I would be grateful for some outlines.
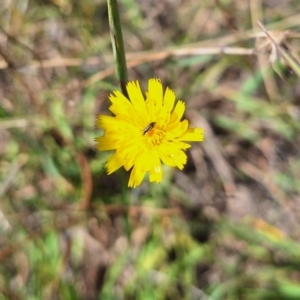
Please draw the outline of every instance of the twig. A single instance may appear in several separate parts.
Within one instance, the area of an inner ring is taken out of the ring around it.
[[[276,48],[279,54],[281,54],[281,55],[286,62],[299,78],[300,76],[300,65],[298,61],[289,53],[282,47],[281,47],[268,31],[266,29],[260,21],[257,21],[257,22],[260,27],[270,40],[272,43]]]

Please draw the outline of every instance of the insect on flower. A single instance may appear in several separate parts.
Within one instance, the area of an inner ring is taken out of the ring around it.
[[[144,135],[152,129],[153,129],[156,123],[157,122],[151,122],[149,125],[144,128],[142,132],[143,134]]]

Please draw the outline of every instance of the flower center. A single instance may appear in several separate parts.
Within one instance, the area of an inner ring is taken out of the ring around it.
[[[156,146],[162,143],[162,142],[165,137],[165,131],[162,130],[156,127],[155,127],[150,130],[149,130],[145,136],[145,141],[148,146],[153,147],[151,146]]]

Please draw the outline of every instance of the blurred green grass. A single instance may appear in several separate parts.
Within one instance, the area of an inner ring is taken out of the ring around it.
[[[105,1],[73,1],[69,0],[31,1],[6,0],[0,9],[0,227],[0,299],[251,299],[300,299],[299,279],[299,179],[299,80],[278,51],[276,61],[269,62],[275,53],[271,43],[256,25],[255,16],[261,15],[267,30],[277,37],[285,55],[299,56],[297,3],[291,0],[277,5],[272,1],[238,1],[142,1],[119,0],[124,39],[128,58],[130,80],[139,80],[144,88],[149,77],[160,77],[187,105],[187,114],[197,112],[193,123],[209,125],[204,145],[193,145],[184,173],[166,168],[163,182],[159,185],[143,184],[139,190],[124,189],[128,175],[121,171],[108,177],[103,168],[107,155],[95,151],[93,138],[102,134],[94,126],[97,113],[107,113],[108,95],[118,87],[114,71],[106,5]],[[203,51],[203,55],[195,55],[195,49]]]

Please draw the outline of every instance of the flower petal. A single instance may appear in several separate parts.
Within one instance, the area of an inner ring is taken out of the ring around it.
[[[163,98],[164,105],[163,105],[169,113],[171,112],[174,106],[175,102],[175,94],[172,90],[167,87],[166,91],[164,95],[164,100]]]
[[[200,142],[204,140],[204,129],[198,128],[190,128],[177,139],[180,141],[187,141],[196,142]]]
[[[144,115],[147,114],[145,102],[143,94],[142,94],[140,86],[138,81],[134,82],[135,81],[132,81],[128,83],[126,87],[131,102],[137,112]]]
[[[150,79],[148,82],[148,95],[155,101],[156,109],[160,109],[162,107],[163,93],[163,89],[161,81],[158,79]]]
[[[131,102],[119,91],[114,91],[114,93],[109,96],[109,100],[110,100],[112,104],[109,108],[111,112],[112,112],[116,115],[120,114],[127,115],[135,110]]]
[[[98,128],[101,128],[105,130],[110,128],[114,128],[117,127],[118,129],[118,122],[115,117],[103,115],[99,115],[97,118],[96,124]]]
[[[100,151],[104,151],[115,150],[117,147],[117,138],[114,136],[105,136],[103,137],[99,137],[95,138],[96,144],[96,148]]]
[[[185,109],[185,103],[183,101],[179,100],[176,104],[176,105],[171,115],[171,118],[170,123],[176,122],[180,121],[184,113]]]
[[[149,156],[146,154],[149,154],[145,151],[139,154],[141,155],[138,157],[137,158],[134,166],[131,172],[128,185],[130,187],[136,187],[140,185],[142,181],[145,176],[146,172],[149,171]]]
[[[149,173],[149,178],[150,182],[157,182],[157,183],[161,182],[162,178],[162,173],[163,175],[161,161],[159,157],[159,155],[157,151],[153,151],[151,155],[151,167]]]
[[[122,168],[123,163],[122,161],[117,154],[118,153],[115,153],[107,160],[106,165],[108,175],[114,172],[120,168],[121,166]]]

